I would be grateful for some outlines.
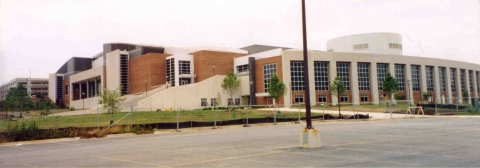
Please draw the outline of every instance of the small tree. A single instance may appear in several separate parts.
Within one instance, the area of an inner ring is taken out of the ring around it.
[[[229,72],[227,76],[223,79],[223,83],[221,85],[222,89],[229,95],[232,100],[233,100],[233,94],[238,92],[240,88],[240,80],[238,80],[236,75],[233,74],[233,72]]]
[[[284,83],[280,81],[277,75],[275,74],[273,74],[270,79],[270,81],[269,85],[268,90],[267,90],[270,96],[270,97],[274,98],[274,101],[277,101],[278,99],[286,94],[286,87]]]
[[[428,101],[428,100],[430,96],[430,94],[426,91],[422,93],[422,97],[423,103],[429,102]]]
[[[398,84],[395,78],[393,78],[389,72],[387,72],[384,80],[382,85],[383,91],[383,92],[387,94],[387,97],[389,97],[391,102],[391,95],[397,92],[398,88]]]
[[[467,91],[462,91],[462,97],[464,102],[462,103],[467,104],[468,104],[468,99],[469,95]]]
[[[342,116],[340,110],[340,100],[341,94],[345,92],[346,88],[341,78],[337,76],[332,83],[330,87],[330,91],[332,95],[336,95],[338,99],[339,118],[343,117]]]
[[[99,104],[102,104],[102,108],[106,109],[107,111],[113,115],[113,113],[118,112],[121,110],[121,105],[124,100],[125,102],[125,98],[122,98],[120,93],[120,89],[112,90],[111,90],[104,88],[103,91],[103,93],[99,94]]]

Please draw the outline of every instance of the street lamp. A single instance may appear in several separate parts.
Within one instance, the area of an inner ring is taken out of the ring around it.
[[[85,92],[83,92],[82,95],[82,97],[81,97],[83,101],[83,108],[81,109],[84,109],[84,98],[83,98],[85,94]]]
[[[410,98],[411,100],[410,93],[410,80],[407,80],[407,94],[408,98],[407,96],[408,99],[407,99],[409,102],[409,107],[411,107],[411,102]]]

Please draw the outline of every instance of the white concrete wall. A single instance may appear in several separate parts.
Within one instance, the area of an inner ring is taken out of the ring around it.
[[[217,98],[217,94],[220,94],[221,102],[220,106],[227,106],[228,103],[227,100],[230,97],[222,90],[221,85],[222,82],[225,77],[224,75],[217,75],[201,82],[189,85],[171,87],[166,90],[162,91],[144,99],[140,100],[138,103],[138,109],[152,109],[154,110],[159,109],[163,110],[169,108],[174,108],[180,106],[184,109],[192,109],[205,108],[201,106],[201,98],[207,98],[208,104],[209,105],[204,107],[210,107],[211,98]],[[232,98],[241,98],[240,93],[238,93]]]
[[[103,59],[104,57],[103,56],[96,59],[96,60],[92,62],[92,68],[95,68],[104,66],[104,62]]]
[[[250,90],[249,77],[248,75],[244,75],[242,76],[237,76],[237,79],[241,80],[240,81],[240,94],[243,95],[250,95]]]
[[[73,107],[78,110],[81,109],[86,108],[84,109],[89,109],[97,105],[98,105],[98,103],[99,97],[92,97],[90,98],[83,99],[72,101],[70,101],[70,107]]]
[[[56,96],[56,92],[57,74],[55,73],[49,75],[48,86],[48,95],[49,95],[48,97],[54,102],[56,102],[57,97]]]
[[[382,54],[398,55],[402,55],[403,51],[399,49],[389,48],[389,43],[402,44],[402,39],[401,35],[394,33],[367,33],[363,34],[358,34],[339,37],[328,41],[327,44],[327,50],[333,50],[333,52],[363,53]],[[368,49],[360,50],[354,50],[354,44],[364,44],[368,42]]]
[[[128,52],[124,51],[116,50],[106,54],[106,80],[106,88],[110,90],[114,90],[119,88],[121,84],[120,83],[120,54],[123,54],[128,55]]]
[[[248,61],[250,57],[254,57],[256,59],[266,58],[273,57],[277,56],[282,55],[282,49],[280,48],[276,49],[275,49],[267,51],[254,54],[244,56],[236,58],[234,58],[234,73],[237,74],[237,66],[244,65],[249,63]]]
[[[93,78],[100,76],[101,78],[102,79],[103,79],[103,75],[104,67],[95,67],[97,68],[93,68],[70,76],[70,83],[77,83],[77,82]]]
[[[190,54],[195,52],[204,50],[211,51],[228,52],[244,54],[248,54],[248,51],[239,49],[238,48],[216,47],[218,46],[204,46],[186,47],[178,47],[164,46],[164,53],[167,54],[181,54],[185,55],[186,54]]]
[[[192,83],[196,82],[194,80],[195,75],[194,74],[194,64],[193,55],[177,54],[165,58],[168,59],[174,58],[175,68],[175,86],[179,86],[180,82],[180,78],[190,78],[191,82]],[[190,61],[190,74],[179,74],[179,61]]]

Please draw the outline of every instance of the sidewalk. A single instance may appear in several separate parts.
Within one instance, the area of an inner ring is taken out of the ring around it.
[[[365,115],[369,114],[369,118],[370,117],[374,119],[379,119],[398,118],[413,117],[413,115],[409,115],[394,113],[390,114],[390,113],[368,112],[361,112],[345,111],[341,111],[342,114],[347,115],[351,115],[360,114]],[[312,109],[311,112],[314,113],[323,113],[323,112],[327,114],[338,115],[338,111],[332,110],[316,110]],[[292,112],[300,112],[305,113],[305,109],[299,109],[283,108],[279,108],[279,111]],[[258,109],[261,110],[272,111],[275,109],[273,108],[267,108],[263,109]],[[417,117],[428,117],[425,115],[414,115]]]

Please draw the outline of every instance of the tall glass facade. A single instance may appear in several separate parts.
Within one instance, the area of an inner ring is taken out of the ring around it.
[[[369,71],[369,63],[358,63],[358,74],[359,90],[366,91],[370,90],[370,86]]]
[[[329,89],[329,85],[328,66],[328,62],[314,62],[314,68],[315,86],[315,90],[324,91],[328,91]]]
[[[419,73],[420,67],[419,65],[411,65],[412,77],[412,90],[415,91],[420,91],[420,80],[419,75],[420,77]]]
[[[346,90],[350,90],[350,74],[349,76],[350,68],[350,63],[339,62],[338,64],[337,62],[337,76],[341,78],[342,79],[342,83],[345,85],[346,89]]]
[[[290,61],[291,79],[291,90],[294,91],[303,91],[305,90],[304,85],[304,69],[303,62],[296,61],[292,61],[291,63]]]
[[[387,72],[388,64],[383,64],[379,63],[378,65],[377,63],[377,76],[378,86],[378,90],[383,90],[382,88],[383,82],[385,78]]]
[[[395,77],[397,81],[398,85],[398,90],[400,91],[404,91],[405,89],[405,88],[404,67],[406,66],[402,65],[397,65],[399,64],[395,65]]]

